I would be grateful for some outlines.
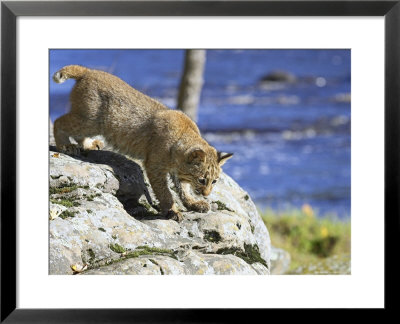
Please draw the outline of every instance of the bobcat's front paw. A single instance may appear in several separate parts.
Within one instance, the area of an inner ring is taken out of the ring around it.
[[[74,144],[63,144],[65,145],[61,145],[58,147],[57,148],[59,151],[68,155],[72,155],[79,156],[80,154],[80,149],[78,145]]]
[[[210,206],[206,201],[200,200],[201,201],[196,201],[191,203],[189,207],[191,210],[199,212],[204,213],[208,212],[210,210]]]
[[[183,216],[179,211],[175,211],[172,209],[166,213],[166,218],[174,220],[179,223],[180,222],[183,220]]]

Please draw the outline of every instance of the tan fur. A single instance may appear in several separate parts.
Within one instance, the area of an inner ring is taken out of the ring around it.
[[[54,74],[53,78],[55,82],[61,83],[69,78],[73,78],[77,81],[70,95],[71,111],[65,115],[57,119],[54,124],[54,132],[57,148],[67,153],[78,154],[80,147],[86,149],[102,149],[102,144],[98,141],[91,142],[89,138],[98,135],[104,136],[107,142],[120,152],[135,158],[142,159],[151,185],[158,200],[163,213],[176,220],[180,221],[182,217],[173,201],[172,196],[167,184],[167,175],[170,174],[179,180],[180,195],[184,204],[188,209],[206,213],[211,208],[205,200],[197,200],[189,193],[189,185],[196,193],[208,196],[221,171],[220,166],[233,155],[218,152],[203,139],[196,124],[182,112],[169,109],[162,104],[138,91],[117,77],[102,71],[94,70],[72,64],[63,68]],[[79,147],[71,144],[69,140],[70,135],[78,142]]]

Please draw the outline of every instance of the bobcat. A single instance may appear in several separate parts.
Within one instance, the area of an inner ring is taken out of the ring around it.
[[[155,194],[160,204],[161,212],[167,217],[178,221],[182,221],[182,215],[179,211],[168,188],[167,175],[170,174],[179,180],[179,191],[183,204],[190,210],[201,212],[207,212],[211,208],[205,200],[196,200],[190,192],[190,185],[196,194],[208,196],[218,178],[221,171],[221,166],[234,154],[218,152],[202,138],[199,130],[195,123],[182,112],[169,109],[159,102],[136,90],[117,77],[105,72],[76,65],[72,65],[64,67],[53,75],[53,81],[61,83],[70,78],[76,79],[76,83],[70,95],[71,111],[54,121],[54,133],[57,149],[64,153],[79,154],[80,149],[100,149],[104,146],[102,142],[98,140],[93,141],[89,138],[101,134],[110,145],[121,153],[142,160],[149,180]],[[69,136],[74,138],[78,144],[71,144]]]

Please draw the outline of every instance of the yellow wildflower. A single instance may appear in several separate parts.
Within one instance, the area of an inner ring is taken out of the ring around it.
[[[327,237],[329,233],[327,228],[324,226],[323,228],[322,226],[320,233],[323,238]]]

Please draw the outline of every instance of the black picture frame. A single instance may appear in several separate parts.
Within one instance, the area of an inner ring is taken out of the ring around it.
[[[396,307],[395,300],[388,298],[400,282],[390,263],[399,253],[391,243],[391,239],[398,237],[400,224],[399,218],[400,204],[399,186],[400,176],[399,172],[400,86],[400,0],[387,1],[289,1],[114,1],[66,1],[1,1],[1,8],[1,322],[10,323],[53,323],[166,322],[215,322],[236,321],[244,310],[215,309],[212,313],[199,310],[137,309],[22,309],[16,308],[16,207],[16,165],[17,161],[16,150],[16,20],[18,16],[384,16],[385,22],[385,309]],[[246,310],[254,313],[262,310]]]

